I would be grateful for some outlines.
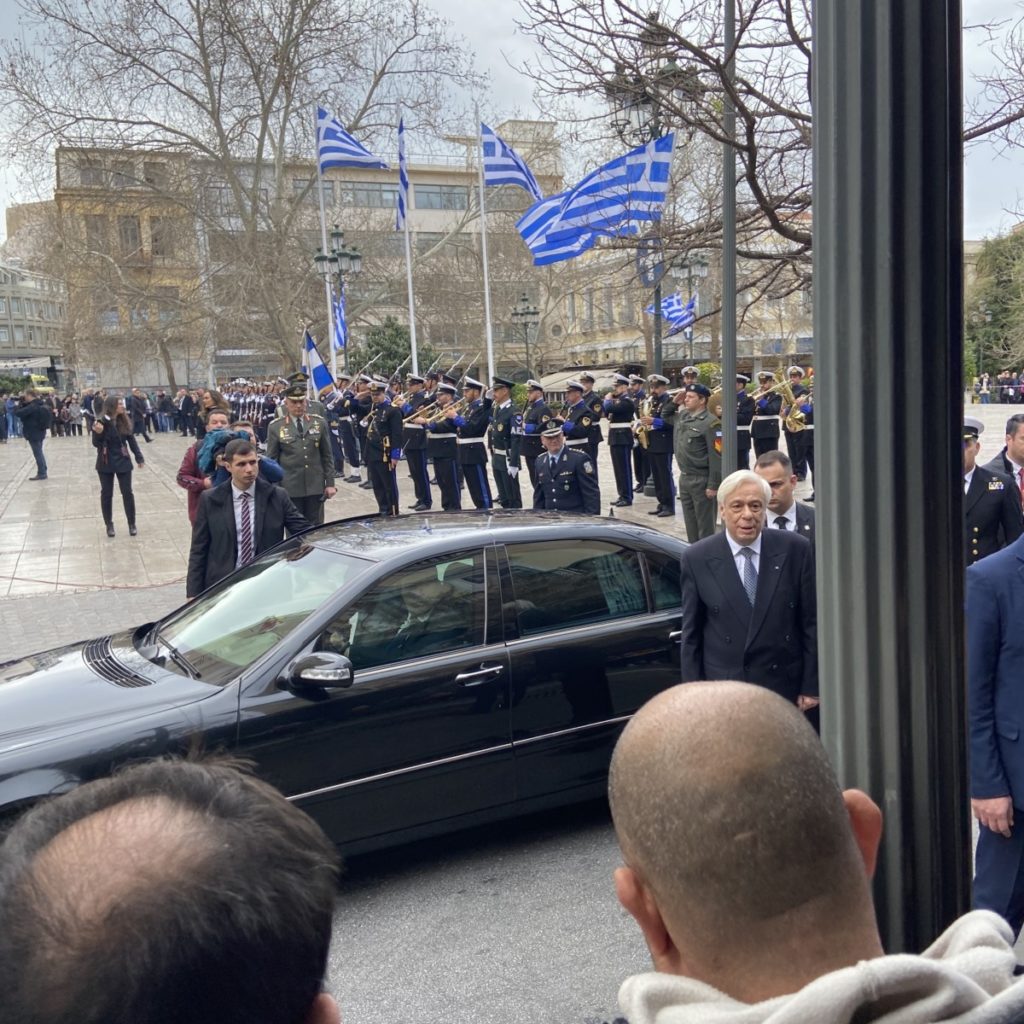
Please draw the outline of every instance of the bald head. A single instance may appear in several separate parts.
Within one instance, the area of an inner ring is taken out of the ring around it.
[[[763,942],[766,929],[775,936],[791,922],[806,925],[808,917],[835,922],[870,907],[865,868],[837,782],[818,738],[796,708],[762,687],[732,682],[688,683],[664,692],[643,707],[624,731],[613,756],[609,787],[614,824],[626,862],[653,896],[670,933],[700,933],[703,942],[732,950]]]

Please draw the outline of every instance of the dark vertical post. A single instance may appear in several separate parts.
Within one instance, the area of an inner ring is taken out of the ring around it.
[[[968,906],[970,846],[966,776],[963,662],[962,441],[962,134],[959,0],[817,0],[814,31],[814,256],[817,417],[816,470],[820,658],[823,734],[844,785],[864,788],[881,807],[887,821],[874,892],[883,938],[890,951],[918,951]]]
[[[722,127],[726,140],[723,144],[723,213],[721,330],[723,469],[723,476],[734,471],[738,462],[737,413],[735,385],[737,354],[736,237],[736,153],[732,143],[735,138],[735,107],[731,96],[726,93]],[[735,0],[724,0],[723,40],[727,79],[732,79],[734,67],[735,29]]]
[[[657,282],[654,289],[653,304],[654,309],[653,316],[653,373],[662,374],[663,370],[663,355],[662,332],[663,321],[661,305],[662,301],[661,272],[660,265],[657,271]]]

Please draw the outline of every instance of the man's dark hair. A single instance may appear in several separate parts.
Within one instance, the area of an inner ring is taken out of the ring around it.
[[[12,1024],[301,1024],[321,989],[326,968],[337,876],[337,853],[318,826],[273,789],[230,762],[164,759],[133,766],[35,807],[15,825],[0,848],[0,1021]]]
[[[1024,425],[1024,413],[1018,413],[1009,417],[1006,424],[1005,434],[1008,436],[1015,436],[1021,425]]]
[[[231,463],[236,455],[247,455],[256,453],[257,449],[249,440],[239,438],[235,438],[227,443],[224,448],[223,457],[226,463]]]
[[[756,459],[755,466],[763,468],[779,464],[787,474],[792,472],[792,462],[787,454],[779,450],[772,450],[762,454]]]

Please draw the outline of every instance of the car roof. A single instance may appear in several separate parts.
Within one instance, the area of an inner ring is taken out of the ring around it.
[[[414,549],[428,556],[434,549],[449,550],[462,544],[509,543],[536,540],[607,538],[610,533],[670,548],[679,552],[686,546],[683,541],[650,528],[610,517],[585,516],[534,510],[484,510],[413,515],[360,517],[329,523],[302,537],[304,541],[322,548],[380,561]]]

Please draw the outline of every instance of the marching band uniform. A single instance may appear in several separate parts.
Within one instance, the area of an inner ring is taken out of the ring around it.
[[[397,516],[399,512],[399,498],[396,472],[392,464],[402,458],[402,437],[403,433],[402,412],[385,396],[381,401],[373,403],[367,428],[367,470],[380,513],[387,516]],[[376,383],[371,385],[371,392],[379,394],[385,391],[384,385]]]
[[[490,420],[491,398],[481,398],[479,393],[483,391],[483,384],[467,376],[464,381],[465,389],[478,391],[477,397],[470,401],[464,415],[456,415],[453,421],[458,429],[458,460],[472,500],[476,508],[490,509],[494,504],[486,471],[487,460],[486,437]]]
[[[648,513],[660,517],[671,517],[675,515],[675,493],[672,469],[672,463],[674,448],[673,439],[676,410],[676,405],[666,390],[653,394],[652,421],[648,428],[649,443],[647,453],[658,505]],[[666,388],[669,382],[666,377],[653,373],[648,379],[649,384],[653,387]]]
[[[490,427],[490,442],[492,453],[492,467],[501,507],[508,509],[521,509],[523,505],[518,475],[520,470],[520,457],[523,434],[523,416],[513,405],[511,398],[512,381],[497,377],[492,380],[492,388],[497,392],[503,389],[507,396],[493,407],[493,417]],[[496,393],[495,402],[499,402],[499,397]]]
[[[633,419],[636,412],[636,405],[626,389],[630,378],[616,373],[614,379],[617,391],[607,396],[602,406],[609,422],[608,444],[615,477],[618,499],[613,503],[615,507],[632,506],[634,494],[631,455],[634,441],[633,428]]]
[[[442,509],[446,511],[461,510],[461,482],[457,465],[458,458],[457,429],[454,419],[443,418],[438,421],[427,424],[427,452],[433,462],[435,478],[440,489]],[[457,390],[453,385],[441,384],[437,388],[438,395],[445,394],[453,398]]]
[[[634,442],[632,452],[633,468],[635,480],[635,490],[643,491],[646,485],[649,474],[647,451],[636,439],[634,431]],[[644,378],[634,374],[629,376],[630,384],[630,396],[635,403],[636,415],[639,415],[641,404],[646,397],[645,383]]]
[[[755,399],[755,412],[751,424],[751,436],[756,458],[769,451],[778,450],[780,435],[779,417],[782,405],[782,396],[775,393]],[[758,375],[760,387],[771,386],[775,379],[773,373],[766,371]]]
[[[751,395],[745,390],[746,386],[750,382],[750,378],[741,374],[736,374],[737,422],[737,469],[744,470],[749,470],[749,456],[751,445],[751,425],[756,409],[756,405]]]
[[[415,511],[429,510],[432,506],[432,495],[427,467],[427,434],[423,425],[405,422],[403,432],[403,443],[416,498],[416,502],[411,508]],[[408,419],[429,403],[427,393],[422,390],[410,395],[402,408],[403,418]],[[410,385],[424,384],[424,378],[411,374],[406,378]]]
[[[529,401],[523,414],[523,433],[522,450],[532,485],[536,487],[536,460],[544,451],[540,438],[542,432],[553,417],[552,411],[545,401],[543,395],[543,388],[539,381],[531,379],[526,384]]]
[[[793,467],[793,471],[801,481],[805,479],[807,474],[807,462],[805,450],[804,437],[806,430],[794,432],[786,429],[783,421],[783,430],[786,441],[787,450]],[[797,366],[791,366],[787,371],[793,396],[797,399],[803,398],[809,394],[809,389],[802,384],[803,370]],[[796,410],[801,411],[806,402],[796,401],[795,406]],[[783,411],[783,419],[795,410],[788,408]]]
[[[595,380],[594,376],[588,372],[579,373],[578,379],[584,386],[581,398],[590,413],[591,421],[588,431],[588,436],[586,449],[592,460],[595,474],[598,474],[598,458],[599,446],[603,440],[601,421],[604,411],[604,404],[602,398],[593,391]]]

